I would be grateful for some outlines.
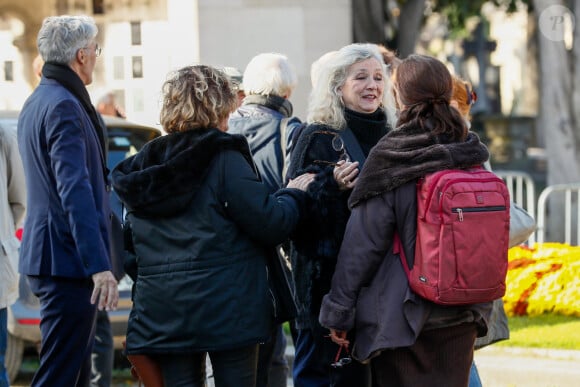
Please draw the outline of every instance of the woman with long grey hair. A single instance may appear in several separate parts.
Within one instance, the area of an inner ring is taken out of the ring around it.
[[[296,350],[293,372],[295,386],[367,386],[370,382],[369,367],[359,363],[353,363],[334,373],[335,358],[340,357],[341,347],[333,343],[328,337],[328,331],[320,326],[318,319],[322,297],[329,289],[346,224],[350,214],[347,203],[358,174],[371,148],[390,130],[384,103],[388,98],[384,94],[390,92],[390,83],[382,57],[376,44],[351,44],[335,52],[317,71],[317,78],[310,97],[307,120],[308,124],[296,142],[288,173],[289,178],[305,172],[316,172],[316,180],[308,189],[313,204],[309,212],[309,220],[298,227],[292,240],[291,255],[299,314],[295,321],[295,346]]]

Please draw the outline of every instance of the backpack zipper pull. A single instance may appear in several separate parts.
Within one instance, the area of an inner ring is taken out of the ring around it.
[[[463,222],[464,218],[463,217],[463,210],[460,208],[457,209],[459,220],[461,222]]]

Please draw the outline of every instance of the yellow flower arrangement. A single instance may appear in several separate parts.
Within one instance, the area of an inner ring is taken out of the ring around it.
[[[532,316],[549,313],[580,317],[580,246],[571,246],[566,244],[552,243],[543,243],[530,247],[520,246],[510,249],[508,255],[508,271],[506,279],[506,293],[503,299],[507,316],[522,315],[528,315]]]

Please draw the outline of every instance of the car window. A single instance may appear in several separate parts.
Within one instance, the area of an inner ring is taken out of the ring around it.
[[[124,127],[115,126],[107,128],[108,132],[108,168],[111,170],[121,161],[130,156],[136,153],[149,141],[159,136],[159,132],[155,130],[145,128],[133,127]]]
[[[111,172],[117,164],[126,158],[138,152],[146,143],[160,135],[159,131],[152,129],[134,126],[107,125],[108,137],[108,155],[107,166]],[[119,219],[123,219],[123,208],[122,204],[117,196],[113,191],[110,197],[110,204],[113,211]]]

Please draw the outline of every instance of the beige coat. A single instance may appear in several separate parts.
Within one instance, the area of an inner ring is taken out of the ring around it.
[[[15,131],[0,128],[0,248],[0,308],[5,308],[14,302],[18,296],[18,277],[17,273],[18,253],[20,243],[15,236],[15,229],[22,226],[25,213],[26,194],[24,172],[18,149]]]

